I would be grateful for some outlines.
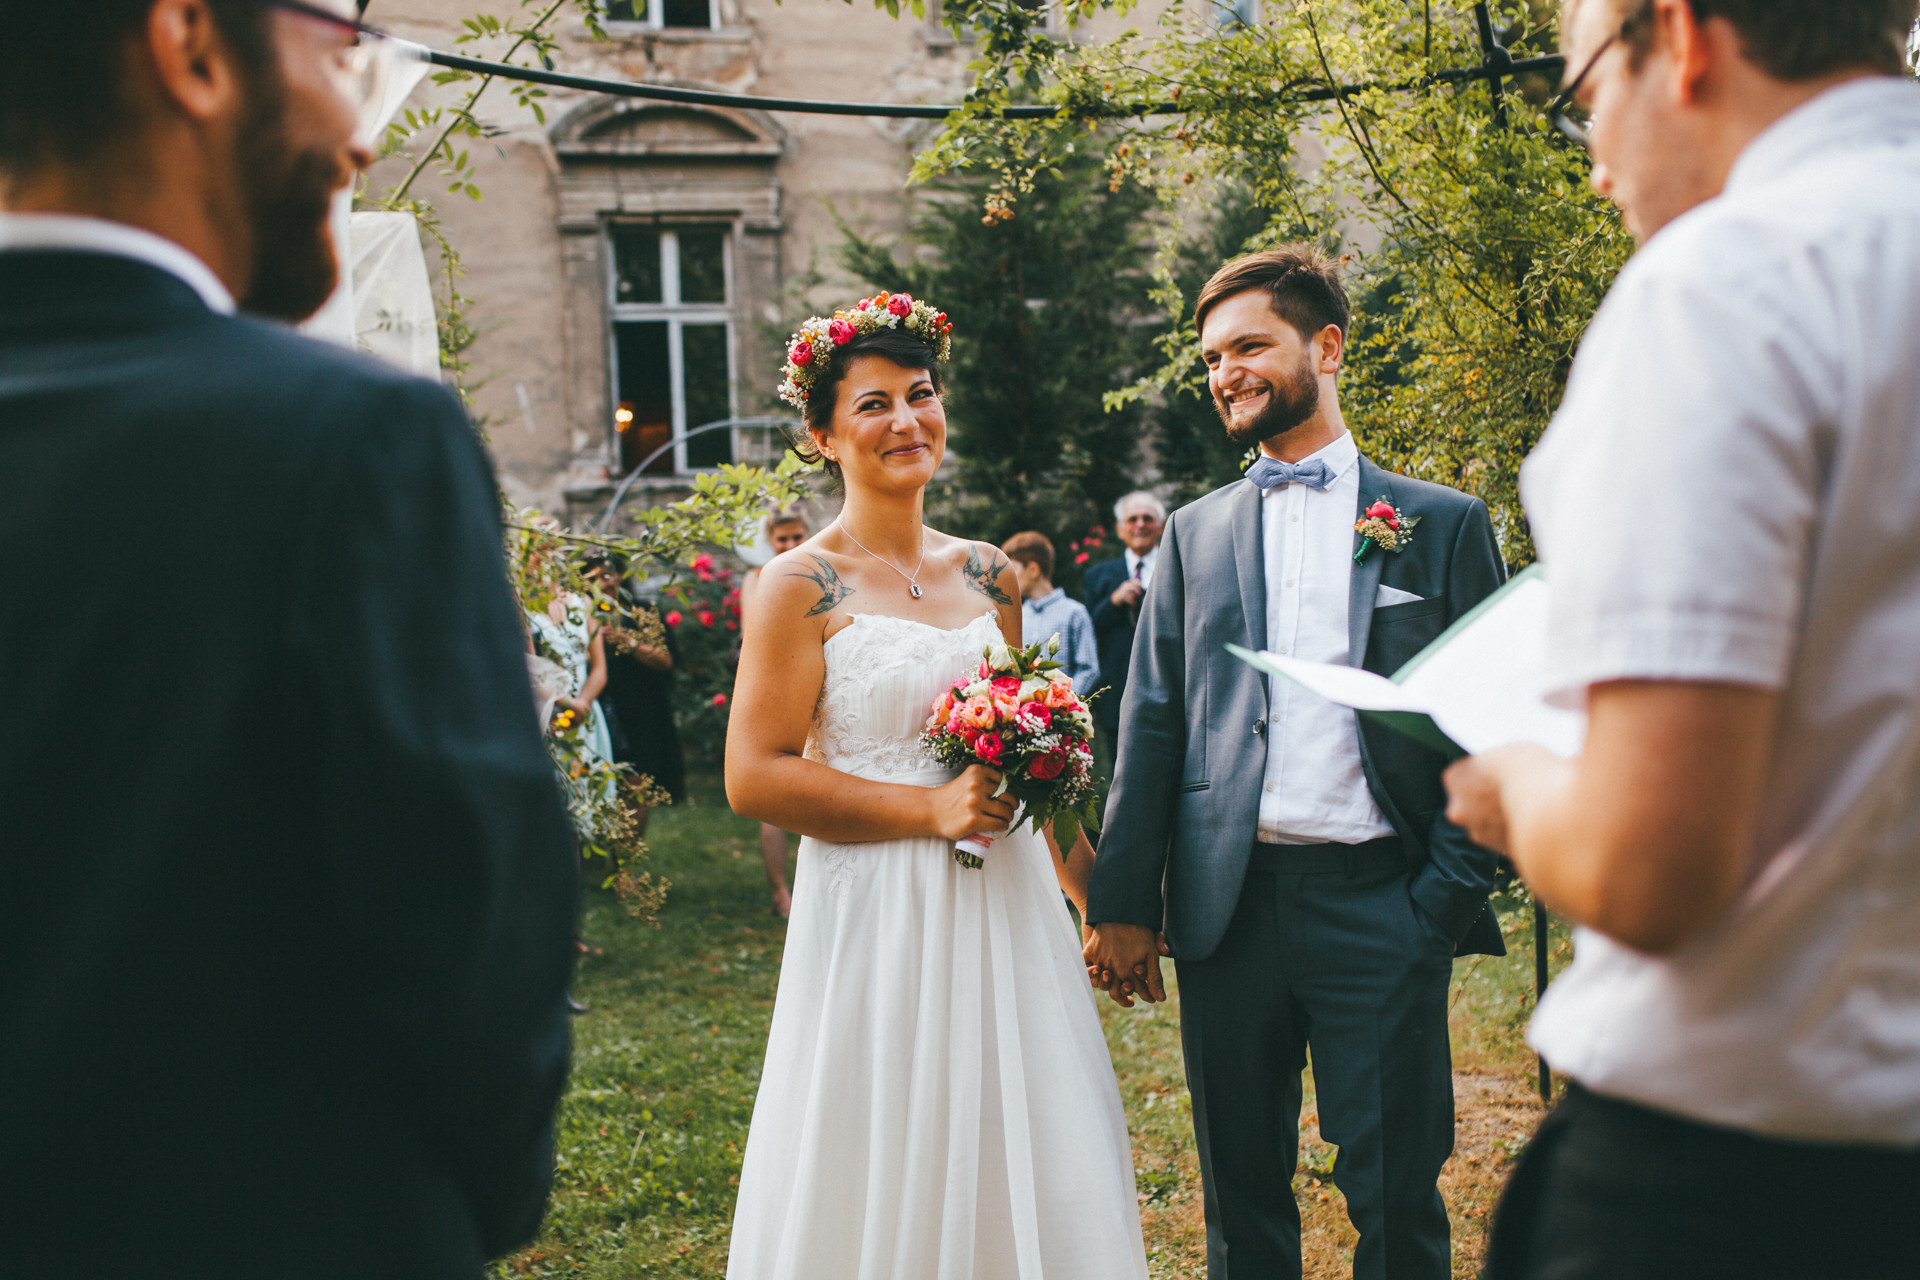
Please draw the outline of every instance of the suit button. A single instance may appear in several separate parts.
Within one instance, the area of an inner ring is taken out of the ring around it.
[[[1266,722],[1263,720],[1256,720],[1252,726],[1252,731],[1255,736],[1263,736],[1266,729]]]

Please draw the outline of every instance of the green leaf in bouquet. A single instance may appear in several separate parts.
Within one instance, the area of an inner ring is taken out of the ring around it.
[[[1081,814],[1071,810],[1063,810],[1053,819],[1053,828],[1062,861],[1066,861],[1083,825]]]
[[[1072,812],[1077,824],[1088,829],[1096,836],[1100,833],[1100,823],[1098,809],[1098,797],[1096,793],[1088,796],[1079,810]]]

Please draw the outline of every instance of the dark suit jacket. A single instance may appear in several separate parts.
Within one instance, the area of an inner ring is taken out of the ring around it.
[[[1111,595],[1129,575],[1124,555],[1095,565],[1086,572],[1084,590],[1096,637],[1096,651],[1105,692],[1092,704],[1098,731],[1111,737],[1117,734],[1121,704],[1126,686],[1138,615],[1136,608],[1114,606]]]
[[[1266,599],[1258,489],[1240,480],[1177,511],[1167,524],[1136,640],[1121,718],[1117,766],[1089,895],[1089,919],[1164,928],[1177,957],[1204,959],[1215,949],[1232,919],[1256,834],[1266,752],[1267,678],[1225,651],[1226,644],[1265,649]],[[1367,670],[1389,675],[1503,582],[1504,569],[1485,504],[1458,491],[1383,471],[1362,456],[1357,514],[1382,497],[1422,521],[1410,545],[1394,555],[1373,550],[1351,571],[1350,648]],[[1363,766],[1372,796],[1407,848],[1413,902],[1466,953],[1505,954],[1497,924],[1486,904],[1497,860],[1444,818],[1443,756],[1375,723],[1360,719],[1358,733]],[[1382,583],[1422,597],[1420,602],[1374,607]]]
[[[553,1111],[568,1067],[567,986],[578,888],[574,843],[535,721],[517,612],[503,574],[497,497],[487,461],[455,398],[443,388],[268,323],[216,315],[172,275],[131,260],[81,252],[0,252],[0,945],[0,1272],[28,1278],[464,1278],[536,1232],[551,1175]]]

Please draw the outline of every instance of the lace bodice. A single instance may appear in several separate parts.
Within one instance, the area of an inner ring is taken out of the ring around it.
[[[860,777],[879,780],[924,775],[942,769],[918,742],[935,698],[961,674],[979,662],[984,647],[1003,640],[995,615],[988,611],[959,629],[942,629],[911,620],[881,615],[857,614],[851,623],[828,639],[825,646],[825,677],[805,752],[807,758]]]

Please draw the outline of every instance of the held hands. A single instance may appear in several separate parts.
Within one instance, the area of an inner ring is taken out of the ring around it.
[[[1083,954],[1091,984],[1097,989],[1105,990],[1114,1001],[1123,1007],[1132,1008],[1135,995],[1153,1004],[1167,999],[1158,961],[1161,956],[1171,954],[1163,935],[1143,926],[1108,922],[1096,925],[1090,930]]]
[[[1143,597],[1144,589],[1141,583],[1136,579],[1128,578],[1121,583],[1110,596],[1111,603],[1118,607],[1125,607],[1137,605]]]
[[[1016,803],[1010,794],[1003,793],[996,798],[993,793],[1001,786],[1002,773],[983,765],[971,765],[955,780],[929,792],[932,809],[931,818],[935,833],[948,840],[957,841],[971,835],[1004,832],[1010,827]]]

